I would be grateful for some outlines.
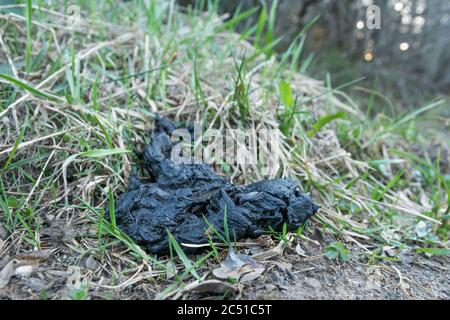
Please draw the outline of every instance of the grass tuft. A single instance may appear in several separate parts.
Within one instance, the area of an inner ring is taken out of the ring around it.
[[[209,1],[189,9],[180,9],[174,1],[77,1],[81,14],[80,24],[75,28],[65,10],[65,1],[40,2],[38,7],[28,0],[22,4],[0,7],[0,24],[4,22],[2,41],[11,58],[0,62],[0,224],[10,232],[3,254],[10,255],[43,247],[61,247],[66,253],[51,260],[54,269],[66,270],[68,265],[79,264],[84,276],[97,275],[90,285],[71,297],[84,298],[97,290],[116,290],[118,295],[126,295],[132,285],[151,297],[168,298],[180,293],[185,283],[206,277],[213,266],[223,259],[223,245],[232,246],[233,236],[228,229],[227,212],[224,212],[224,236],[210,225],[210,242],[204,254],[197,256],[186,255],[173,236],[168,233],[173,255],[169,257],[154,257],[117,227],[114,217],[114,197],[126,190],[130,175],[147,176],[139,169],[141,160],[132,150],[141,151],[157,113],[183,123],[204,118],[206,127],[214,129],[244,129],[255,137],[258,130],[273,130],[281,133],[279,142],[270,142],[260,151],[259,163],[248,165],[214,163],[216,170],[238,184],[279,177],[293,179],[320,204],[321,210],[308,224],[297,231],[299,240],[320,234],[321,238],[337,240],[328,249],[330,255],[342,261],[353,255],[348,244],[357,244],[369,261],[384,259],[383,248],[387,246],[400,250],[407,248],[427,255],[449,255],[450,178],[445,144],[422,132],[418,124],[428,113],[448,107],[448,101],[437,100],[402,115],[395,114],[396,105],[381,93],[358,86],[361,78],[333,87],[330,75],[322,81],[304,74],[314,62],[314,55],[303,56],[306,31],[318,20],[313,18],[284,54],[276,54],[274,50],[281,39],[275,37],[275,11],[278,3],[261,9],[256,24],[238,35],[234,28],[259,10],[238,11],[229,18],[217,15],[217,2]],[[170,262],[184,269],[175,282],[165,279],[166,265]],[[102,262],[95,272],[84,267],[85,258],[90,255]],[[286,226],[269,234],[286,241],[289,233]],[[354,100],[342,91],[354,87],[360,94]],[[266,159],[275,159],[267,173],[260,170]],[[107,222],[104,211],[108,204],[112,220]],[[61,296],[63,289],[57,287],[52,295]],[[214,233],[222,244],[212,243]],[[17,8],[24,16],[11,12]]]

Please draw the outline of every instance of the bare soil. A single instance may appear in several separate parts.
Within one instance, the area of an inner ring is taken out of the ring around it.
[[[265,263],[267,270],[257,279],[248,284],[235,284],[239,290],[227,298],[240,299],[340,299],[441,299],[445,300],[450,298],[450,286],[449,257],[428,257],[404,251],[396,254],[400,259],[396,262],[380,260],[369,261],[359,247],[348,247],[351,253],[349,262],[334,261],[324,257],[325,243],[302,241],[298,243],[302,250],[299,255],[296,241],[279,256],[272,258]],[[131,280],[137,269],[126,265],[126,259],[113,258],[118,254],[112,253],[107,259],[117,259],[116,269],[123,272],[117,275],[107,262],[101,262],[91,255],[78,255],[66,245],[62,245],[48,260],[42,263],[26,278],[14,277],[6,287],[0,290],[0,299],[61,299],[74,298],[76,290],[80,291],[80,283],[87,283],[83,297],[87,299],[154,299],[156,294],[174,282],[174,278],[165,280],[144,276],[127,286],[116,285]],[[214,278],[210,271],[219,265],[215,260],[210,260],[199,270],[199,274],[207,274],[206,280]],[[221,299],[224,295],[201,295],[188,293],[179,297],[185,299]],[[0,271],[11,258],[9,254],[0,258]],[[245,248],[239,252],[250,254],[262,248]]]
[[[293,253],[281,258],[292,265],[291,271],[295,278],[286,274],[275,268],[265,274],[253,283],[252,288],[243,292],[243,298],[258,299],[355,299],[383,300],[388,299],[400,300],[411,299],[450,299],[450,282],[449,257],[437,257],[429,258],[417,255],[407,255],[399,262],[385,262],[373,264],[369,264],[361,259],[353,259],[345,263],[331,261],[322,256],[303,258]]]

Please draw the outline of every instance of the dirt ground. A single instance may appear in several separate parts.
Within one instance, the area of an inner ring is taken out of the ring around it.
[[[400,300],[409,299],[450,299],[450,277],[449,266],[450,259],[446,257],[438,257],[428,258],[416,255],[405,255],[400,262],[384,262],[371,265],[366,262],[353,259],[345,263],[338,263],[327,259],[322,256],[303,258],[295,254],[289,254],[282,259],[292,265],[291,274],[286,274],[275,268],[265,274],[253,284],[251,289],[245,291],[242,298],[257,299],[351,299],[370,299],[390,299]]]
[[[264,261],[266,271],[258,278],[246,284],[234,284],[238,289],[237,293],[225,296],[234,299],[339,299],[440,299],[445,300],[450,298],[450,286],[449,257],[428,257],[403,251],[396,255],[400,261],[368,260],[359,247],[348,247],[350,252],[350,260],[346,263],[327,259],[323,254],[325,246],[322,242],[300,241],[301,251],[295,242],[284,250],[283,254]],[[41,264],[26,278],[13,277],[6,287],[0,290],[0,299],[62,299],[73,298],[80,294],[82,299],[154,299],[156,294],[169,286],[174,280],[158,280],[144,275],[140,280],[118,290],[108,278],[111,273],[107,266],[91,256],[84,256],[80,258],[69,257],[70,249],[62,248],[47,261]],[[222,299],[223,295],[202,295],[188,293],[178,297],[184,299]],[[207,275],[206,279],[215,279],[209,271],[218,266],[217,262],[210,260],[198,274]],[[135,270],[130,268],[118,282],[130,281]],[[241,253],[252,254],[261,251],[260,247],[240,249]],[[0,260],[0,271],[6,265],[11,257],[3,256]],[[87,282],[89,289],[81,287],[79,282]],[[96,286],[102,282],[105,286]]]

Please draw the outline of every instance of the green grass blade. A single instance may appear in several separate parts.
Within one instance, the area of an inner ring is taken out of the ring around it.
[[[24,125],[19,133],[19,134],[15,142],[6,162],[2,170],[2,174],[7,170],[9,165],[10,165],[12,160],[16,153],[19,146],[22,141],[26,130],[28,126],[26,125]]]
[[[431,248],[415,248],[415,251],[419,253],[423,253],[431,255],[440,255],[438,256],[446,255],[450,255],[450,249]]]
[[[231,243],[230,241],[229,230],[227,214],[227,206],[225,206],[224,211],[224,227],[225,237],[227,241],[228,245],[232,244]]]
[[[312,127],[312,129],[308,131],[307,136],[310,138],[314,136],[317,133],[326,125],[337,119],[340,119],[345,118],[346,114],[345,112],[338,112],[336,113],[331,115],[327,115],[320,118],[319,119]]]
[[[95,149],[83,152],[78,155],[80,156],[90,158],[100,158],[113,155],[128,153],[130,153],[130,150],[128,150],[117,148],[113,148],[115,149]]]
[[[115,209],[115,205],[114,196],[111,188],[109,188],[108,196],[109,200],[109,213],[113,232],[115,232],[117,228],[116,222]]]
[[[0,78],[2,78],[17,86],[26,91],[37,96],[53,101],[56,101],[60,98],[54,95],[48,94],[33,87],[19,80],[4,74],[0,74]]]
[[[27,73],[31,71],[31,45],[32,39],[31,41],[32,20],[32,0],[26,0],[26,10],[25,8],[26,14],[26,50],[25,61],[26,71]]]
[[[182,249],[176,240],[170,232],[170,231],[166,229],[168,236],[170,245],[172,246],[182,262],[187,270],[191,270],[190,273],[198,280],[200,280],[200,277],[193,267],[191,262]]]

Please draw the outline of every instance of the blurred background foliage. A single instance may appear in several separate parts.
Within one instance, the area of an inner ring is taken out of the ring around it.
[[[308,70],[301,70],[316,78],[323,79],[330,73],[333,86],[364,77],[363,87],[376,90],[384,96],[394,100],[397,106],[409,109],[435,97],[450,94],[450,1],[434,0],[277,0],[224,0],[218,2],[218,11],[231,17],[238,12],[244,12],[256,8],[251,15],[240,23],[237,30],[244,32],[251,29],[261,18],[269,20],[271,13],[275,13],[273,31],[274,40],[278,40],[274,51],[284,52],[306,27],[308,27],[301,59],[312,59]],[[367,8],[372,5],[376,5],[380,8],[381,28],[371,30],[367,25]],[[182,6],[198,8],[208,5],[208,1],[178,0]]]

